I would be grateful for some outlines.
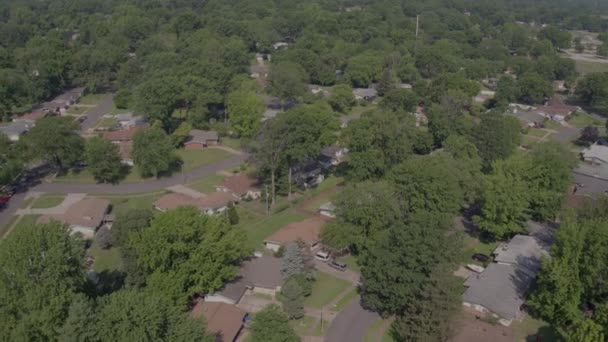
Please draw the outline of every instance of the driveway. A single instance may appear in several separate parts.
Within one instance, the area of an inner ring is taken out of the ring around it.
[[[353,301],[345,307],[331,323],[323,341],[330,342],[361,342],[363,341],[372,322],[381,317],[376,313],[363,309],[360,304],[360,299],[358,296],[357,299]]]
[[[86,113],[87,118],[81,123],[81,131],[85,132],[87,130],[95,126],[96,123],[100,120],[103,115],[108,113],[111,109],[113,105],[113,96],[114,95],[110,94],[103,98],[103,100],[97,106]]]

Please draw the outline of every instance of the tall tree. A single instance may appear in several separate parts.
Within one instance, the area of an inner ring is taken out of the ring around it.
[[[153,176],[157,177],[161,174],[170,171],[173,166],[179,161],[179,157],[175,154],[173,144],[170,137],[159,127],[154,126],[149,129],[137,132],[134,137],[133,142],[133,150],[132,152],[134,163],[143,177]]]
[[[490,112],[483,115],[480,123],[475,129],[473,133],[475,139],[474,141],[481,157],[487,165],[496,160],[505,159],[510,156],[521,141],[520,129],[520,125],[517,119],[499,114]]]
[[[140,231],[132,235],[131,242],[147,275],[146,281],[149,289],[154,292],[160,294],[178,304],[184,303],[189,296],[199,293],[210,293],[222,287],[224,283],[235,276],[239,262],[250,253],[245,246],[245,240],[244,232],[233,226],[228,225],[223,219],[201,215],[197,209],[190,207],[184,207],[157,216],[153,219],[149,228]]]
[[[276,305],[269,305],[255,315],[251,327],[251,338],[252,342],[298,342],[300,340],[289,324],[288,316]]]
[[[306,82],[308,78],[304,69],[299,64],[287,62],[282,62],[284,63],[272,64],[269,74],[270,88],[271,93],[285,100],[295,100],[304,95],[306,91],[305,81]]]
[[[36,122],[36,126],[32,128],[24,138],[24,141],[30,151],[37,157],[47,161],[60,169],[63,169],[74,165],[78,162],[82,160],[84,153],[84,140],[78,133],[79,125],[70,117],[48,117],[40,119]]]
[[[58,328],[62,326],[69,315],[70,306],[78,292],[82,290],[85,282],[84,263],[84,252],[82,243],[70,235],[65,227],[57,221],[46,225],[29,225],[16,230],[3,241],[0,250],[0,335],[4,339],[13,341],[22,340],[56,340],[59,336]]]
[[[258,128],[264,109],[264,103],[254,92],[238,90],[227,95],[226,103],[231,125],[235,132],[241,136],[247,138],[252,138],[257,132]]]
[[[296,278],[289,278],[283,285],[281,290],[282,298],[283,309],[290,319],[301,319],[304,315],[304,310],[303,299],[304,301],[303,291]]]
[[[279,168],[284,160],[284,157],[288,144],[285,138],[287,131],[285,122],[281,120],[267,120],[262,126],[259,133],[256,138],[251,147],[253,151],[253,160],[261,170],[267,170],[270,175],[270,194],[271,202],[270,207],[274,206],[276,199],[277,175]]]
[[[123,166],[121,162],[121,158],[119,154],[119,147],[111,142],[98,137],[94,137],[86,141],[85,152],[88,169],[91,171],[96,181],[101,182],[115,183],[121,178]]]
[[[329,97],[328,101],[334,111],[342,113],[347,113],[352,107],[355,103],[355,99],[352,92],[352,88],[347,84],[340,84],[333,87],[330,98]]]

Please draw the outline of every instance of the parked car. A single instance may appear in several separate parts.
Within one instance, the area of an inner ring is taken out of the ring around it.
[[[329,261],[330,257],[329,253],[328,253],[324,251],[320,251],[315,254],[315,258],[324,262],[325,262]]]
[[[346,263],[338,261],[334,259],[328,265],[331,267],[340,271],[345,271],[347,267]]]
[[[490,260],[490,257],[484,254],[480,253],[475,253],[474,255],[473,253],[472,259],[481,262],[486,262]]]
[[[0,207],[2,207],[6,205],[8,203],[12,196],[11,195],[7,193],[8,194],[4,194],[0,195]]]

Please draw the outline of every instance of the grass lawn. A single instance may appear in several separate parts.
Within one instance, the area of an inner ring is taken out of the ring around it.
[[[383,319],[379,318],[375,320],[374,320],[368,329],[367,333],[364,340],[366,342],[377,342],[375,338],[378,331],[380,330],[383,323]]]
[[[588,73],[593,73],[608,72],[608,63],[599,63],[595,62],[583,61],[576,60],[575,65],[576,71],[583,75],[590,74]]]
[[[383,336],[381,342],[396,342],[394,338],[392,337],[391,333],[391,329],[388,329],[386,333]]]
[[[513,330],[517,341],[537,340],[534,338],[537,334],[541,336],[539,340],[546,341],[560,341],[560,337],[556,330],[547,323],[541,320],[535,319],[527,315],[521,322],[517,321],[514,321],[513,326]],[[532,339],[528,338],[532,336]]]
[[[25,199],[20,208],[22,209],[26,209],[27,208],[34,202],[35,198],[33,197],[27,197],[29,198]]]
[[[35,200],[33,204],[32,203],[31,208],[50,208],[55,207],[62,203],[66,196],[62,194],[45,194],[36,199]]]
[[[121,114],[131,112],[133,112],[133,110],[129,108],[123,109],[118,109],[114,103],[111,108],[108,113],[108,114],[113,115]]]
[[[224,180],[224,176],[216,174],[211,175],[207,176],[187,185],[189,187],[203,193],[209,193],[215,191],[215,185],[219,184]]]
[[[115,118],[111,117],[103,117],[96,125],[95,127],[98,128],[109,128],[113,126],[117,123],[117,120]]]
[[[533,148],[533,145],[537,143],[538,143],[539,139],[535,137],[527,135],[523,135],[522,138],[521,142],[521,146],[526,146],[529,148]]]
[[[84,169],[76,172],[70,171],[64,175],[57,176],[52,182],[59,183],[74,183],[89,184],[93,184],[97,183],[92,174],[86,169]],[[134,183],[141,182],[144,180],[140,175],[139,171],[137,167],[133,167],[125,178],[120,183]]]
[[[305,316],[302,318],[297,320],[293,320],[289,322],[290,325],[298,335],[303,336],[304,336],[308,335],[310,330],[312,329],[315,324],[317,320],[315,317],[309,316]]]
[[[219,149],[208,148],[203,150],[189,150],[181,149],[177,151],[178,154],[182,159],[184,163],[183,168],[184,171],[188,171],[204,166],[212,164],[228,158],[233,155],[223,150]]]
[[[534,128],[530,128],[528,131],[527,135],[533,136],[536,137],[541,138],[548,134],[549,132],[539,129]]]
[[[118,248],[110,248],[105,250],[99,247],[95,241],[88,250],[88,254],[89,254],[96,259],[92,266],[96,272],[119,270],[122,266],[122,262],[120,252]]]
[[[333,310],[337,312],[339,312],[343,310],[348,304],[357,298],[357,290],[358,289],[354,288],[353,289],[340,299],[332,309]]]
[[[88,107],[79,106],[75,105],[68,108],[67,112],[68,114],[77,115],[81,115],[87,112],[90,108]]]
[[[242,143],[241,139],[226,137],[222,137],[220,141],[221,146],[222,145],[236,149],[241,149],[242,145],[241,143]]]
[[[87,94],[80,99],[78,103],[85,105],[96,105],[100,103],[106,95],[107,94]]]
[[[551,120],[548,120],[544,122],[544,125],[547,127],[545,128],[551,129],[558,130],[563,127],[561,124]]]
[[[20,229],[21,227],[25,227],[36,223],[37,219],[41,216],[39,215],[33,214],[35,215],[23,215],[22,218],[17,224],[14,229]]]
[[[577,127],[582,128],[586,127],[587,126],[603,126],[604,122],[588,114],[579,112],[575,112],[570,118],[569,123]]]
[[[262,215],[255,213],[250,210],[246,209],[241,206],[237,206],[238,213],[240,218],[238,226],[242,227],[246,231],[248,238],[249,246],[254,249],[260,249],[265,238],[272,234],[279,229],[287,224],[305,219],[306,216],[292,209],[288,209],[276,214],[269,216]]]
[[[333,300],[341,293],[345,291],[351,285],[348,281],[334,277],[326,273],[321,272],[317,272],[315,276],[316,278],[312,288],[312,294],[305,299],[305,306],[320,309],[331,302]]]
[[[343,262],[347,264],[347,268],[355,272],[360,273],[360,268],[358,264],[355,256],[348,254],[350,255],[343,256],[338,258],[338,260]]]
[[[5,225],[0,227],[0,239],[4,238],[4,236],[8,231],[15,223],[18,218],[18,216],[13,216]]]
[[[305,207],[305,209],[313,212],[317,212],[322,205],[328,202],[332,201],[333,197],[332,195],[320,196],[316,198]]]
[[[472,255],[476,253],[481,253],[490,256],[496,248],[498,246],[498,242],[494,241],[481,241],[477,238],[473,237],[463,233],[464,235],[464,240],[463,242],[464,246],[461,257],[461,262],[464,264],[468,264],[472,263],[476,264],[480,264],[480,263],[472,259]]]
[[[136,194],[132,195],[118,196],[106,196],[102,198],[110,200],[114,213],[136,209],[147,209],[152,208],[152,203],[163,195],[164,192],[156,192],[158,193]]]
[[[319,320],[319,324],[316,327],[312,332],[312,336],[324,336],[327,332],[330,323],[328,321],[324,320]]]

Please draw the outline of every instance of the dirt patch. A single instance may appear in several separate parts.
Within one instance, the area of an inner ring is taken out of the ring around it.
[[[464,308],[462,312],[452,323],[453,335],[448,341],[451,342],[485,342],[489,341],[494,342],[513,342],[515,339],[513,328],[503,326],[499,324],[490,324],[479,319],[474,315],[464,311]]]

